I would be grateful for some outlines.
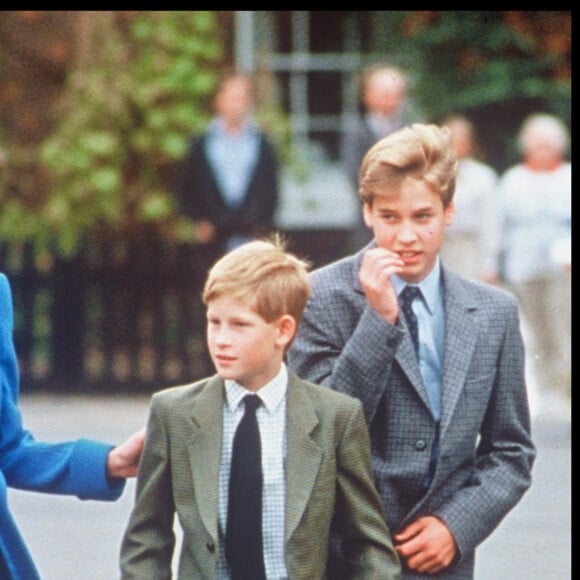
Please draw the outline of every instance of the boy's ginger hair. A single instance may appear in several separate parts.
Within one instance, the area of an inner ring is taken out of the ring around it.
[[[359,177],[359,194],[363,202],[372,205],[375,195],[387,195],[398,190],[404,179],[409,178],[424,182],[441,197],[444,207],[451,203],[455,191],[457,160],[450,142],[449,128],[422,124],[414,124],[397,131],[382,139],[369,149],[362,161]]]
[[[226,296],[243,301],[269,324],[284,315],[291,315],[298,325],[310,294],[310,285],[308,275],[309,263],[286,251],[285,242],[279,238],[250,241],[229,252],[219,259],[210,270],[202,295],[203,303],[207,306],[211,301],[223,296]]]

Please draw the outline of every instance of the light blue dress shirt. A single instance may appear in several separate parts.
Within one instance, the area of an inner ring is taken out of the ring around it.
[[[419,350],[418,354],[420,370],[429,400],[431,411],[435,420],[439,422],[441,415],[441,388],[445,331],[444,302],[444,291],[441,276],[440,260],[437,258],[435,266],[429,275],[417,285],[421,289],[422,299],[413,301],[412,307],[418,321],[419,343]],[[406,284],[402,279],[395,275],[391,279],[398,296]]]
[[[239,133],[233,135],[227,131],[223,122],[219,119],[214,119],[208,128],[208,136],[206,153],[221,192],[227,204],[233,207],[239,206],[242,202],[258,159],[259,147],[259,133],[254,125],[247,123]]]

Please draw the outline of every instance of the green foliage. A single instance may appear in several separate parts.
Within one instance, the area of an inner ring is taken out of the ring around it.
[[[438,11],[421,15],[411,12],[397,12],[391,17],[390,28],[393,32],[388,39],[387,51],[395,56],[393,60],[410,71],[416,81],[413,92],[414,103],[427,120],[436,121],[451,113],[462,113],[470,116],[478,128],[483,147],[488,152],[488,159],[499,171],[517,160],[517,152],[510,145],[524,118],[532,112],[543,111],[557,115],[570,125],[571,113],[571,79],[557,79],[555,72],[563,63],[557,61],[559,57],[540,46],[536,37],[524,34],[508,24],[505,12],[491,11]],[[409,28],[410,20],[417,24]]]
[[[144,228],[158,227],[164,230],[174,216],[174,208],[167,182],[167,175],[173,163],[185,154],[190,134],[207,122],[207,98],[214,85],[218,61],[223,57],[223,48],[215,12],[192,11],[180,12],[159,12],[147,11],[136,15],[126,32],[108,22],[95,30],[96,42],[88,62],[70,73],[65,100],[57,114],[54,131],[40,146],[40,160],[49,177],[50,191],[36,215],[46,232],[39,242],[51,251],[66,257],[76,254],[95,232],[111,238],[137,234]],[[17,209],[12,209],[10,219],[20,219]],[[32,227],[21,231],[31,233],[36,229]]]
[[[185,154],[190,134],[206,125],[209,112],[208,99],[224,56],[224,46],[216,11],[142,11],[123,19],[111,18],[111,12],[91,13],[92,33],[87,54],[78,55],[67,75],[60,109],[50,112],[53,130],[37,148],[4,142],[6,160],[0,163],[0,239],[10,242],[33,244],[37,252],[72,256],[96,235],[122,239],[152,228],[181,240],[191,238],[192,225],[176,215],[171,194],[171,178],[175,162]],[[382,60],[388,57],[410,72],[414,82],[411,98],[425,120],[437,121],[450,113],[464,113],[474,119],[487,160],[500,171],[517,159],[513,138],[526,114],[540,110],[554,113],[571,124],[571,80],[555,72],[569,69],[566,54],[544,50],[533,33],[526,35],[509,25],[505,12],[483,11],[377,11],[372,20],[384,33],[375,33],[368,59]],[[291,145],[287,115],[266,96],[258,104],[258,122],[273,136],[284,164],[297,172],[304,171],[304,161]],[[542,19],[542,13],[523,13]]]
[[[448,112],[450,106],[459,109],[467,109],[501,101],[505,102],[522,98],[535,98],[545,95],[553,81],[549,76],[551,68],[548,57],[539,53],[533,42],[506,25],[504,16],[501,12],[483,11],[444,11],[438,13],[438,19],[412,38],[415,48],[422,56],[419,73],[423,83],[432,90],[420,94],[422,107],[435,117]]]

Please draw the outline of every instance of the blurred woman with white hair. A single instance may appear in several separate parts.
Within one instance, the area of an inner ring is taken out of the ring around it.
[[[545,394],[555,394],[559,400],[564,396],[569,399],[571,392],[571,165],[567,158],[570,140],[568,127],[557,117],[544,113],[530,115],[523,123],[518,138],[522,159],[520,163],[508,169],[501,178],[498,190],[499,213],[500,217],[502,269],[504,280],[519,298],[523,314],[528,327],[527,351],[531,354],[531,360],[541,399],[546,400]]]

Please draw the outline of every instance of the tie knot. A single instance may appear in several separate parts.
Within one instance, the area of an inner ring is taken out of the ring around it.
[[[243,400],[245,407],[245,412],[255,414],[256,410],[262,403],[260,397],[256,395],[246,395]]]
[[[411,304],[416,298],[420,298],[422,294],[420,288],[417,286],[406,285],[400,294],[400,298],[404,303]]]

